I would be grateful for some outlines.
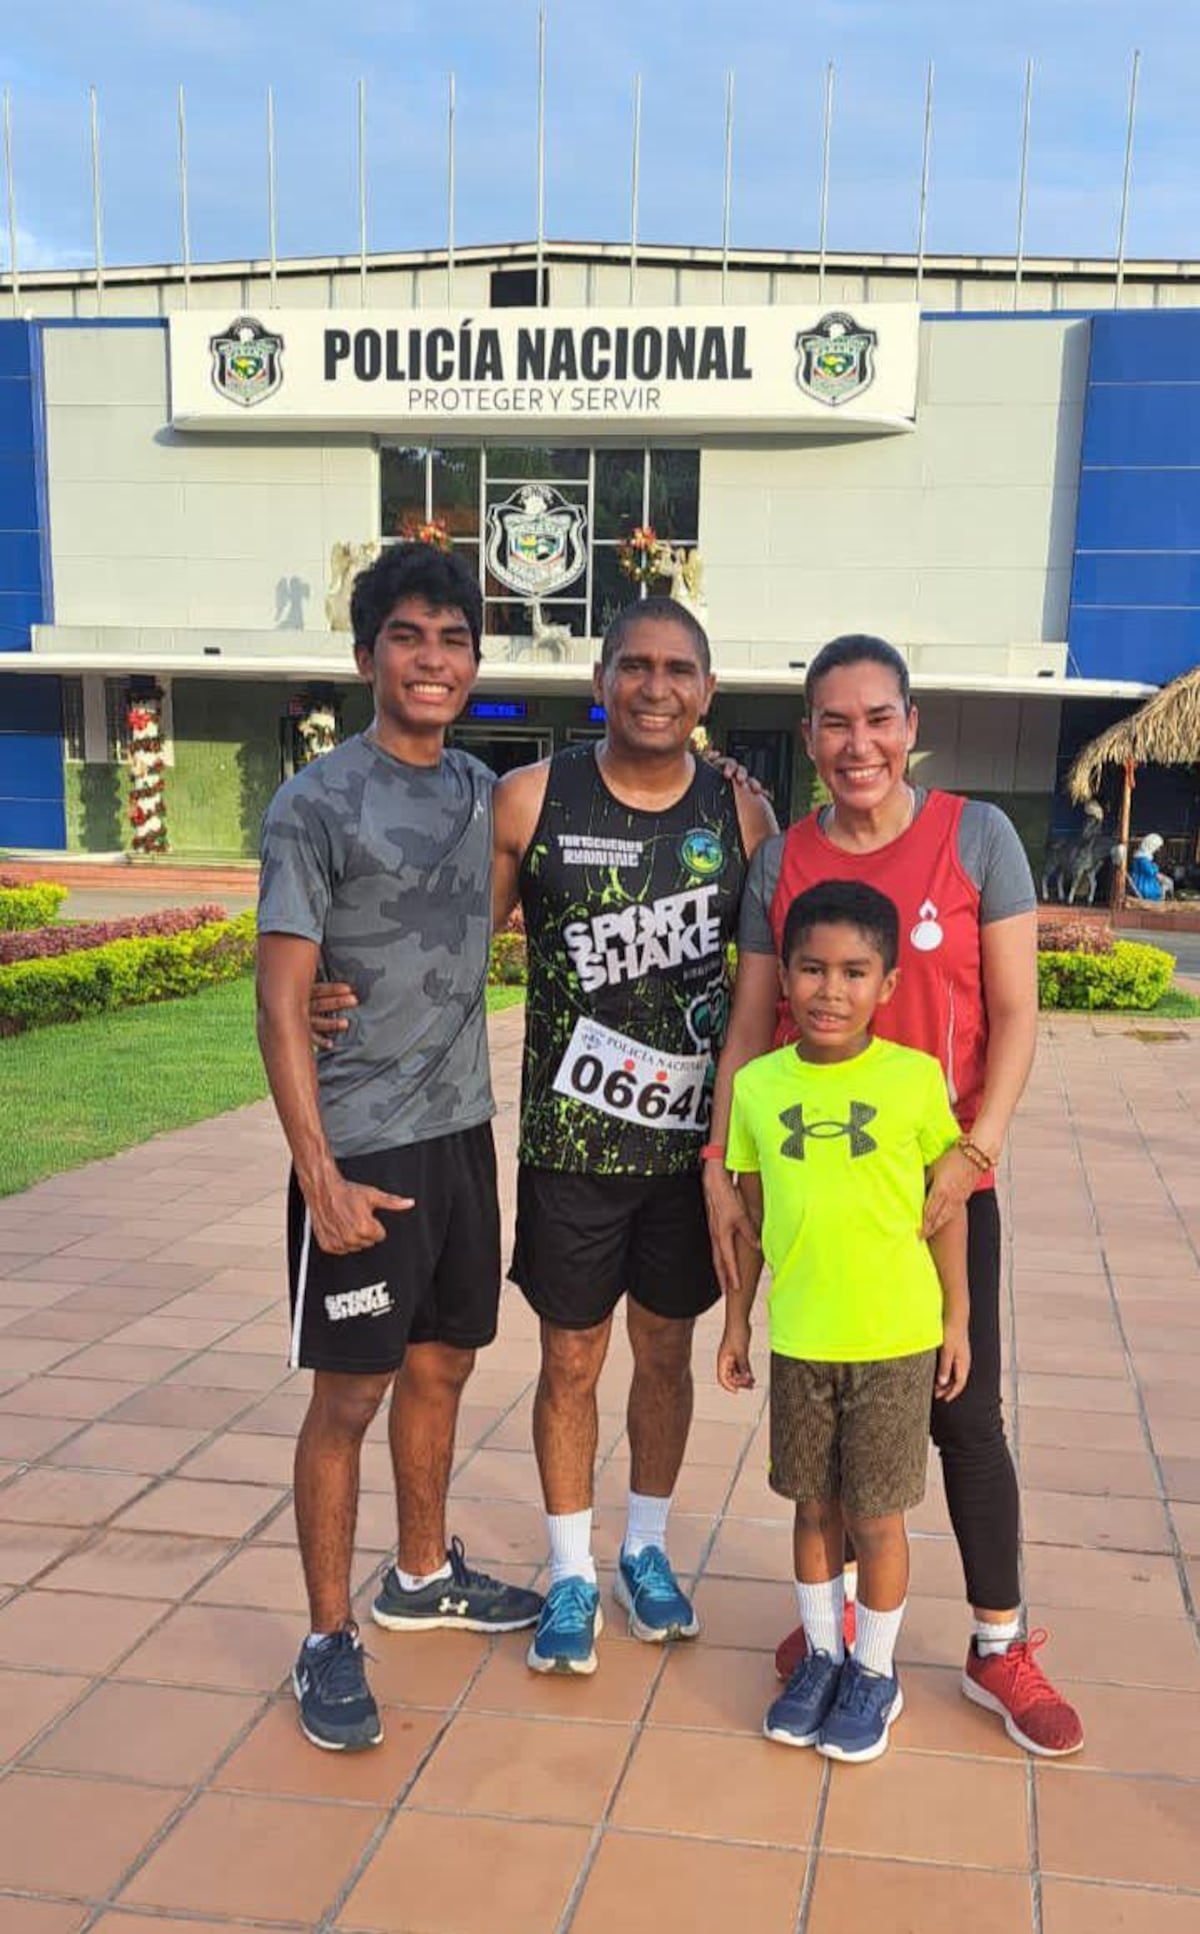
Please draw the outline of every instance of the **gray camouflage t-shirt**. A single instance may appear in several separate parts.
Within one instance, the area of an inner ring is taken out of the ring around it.
[[[448,748],[435,768],[405,765],[359,734],[306,767],[280,788],[264,817],[258,931],[297,935],[320,945],[320,978],[350,982],[359,998],[346,1031],[318,1060],[321,1117],[334,1156],[350,1156],[411,1144],[477,1126],[494,1115],[487,1049],[485,994],[491,926],[492,772],[467,754]]]

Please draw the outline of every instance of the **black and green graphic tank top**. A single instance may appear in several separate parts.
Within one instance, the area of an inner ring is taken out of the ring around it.
[[[539,823],[521,866],[520,886],[527,933],[528,973],[519,1156],[530,1167],[603,1176],[673,1174],[692,1172],[708,1125],[715,1058],[724,1037],[730,993],[727,947],[734,936],[746,864],[733,789],[714,769],[697,760],[693,782],[675,806],[656,814],[619,803],[603,781],[592,745],[580,745],[554,755]]]

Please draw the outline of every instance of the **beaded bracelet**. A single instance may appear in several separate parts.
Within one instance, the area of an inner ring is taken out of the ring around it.
[[[997,1166],[998,1157],[990,1154],[967,1135],[961,1135],[957,1146],[979,1173],[987,1173]]]

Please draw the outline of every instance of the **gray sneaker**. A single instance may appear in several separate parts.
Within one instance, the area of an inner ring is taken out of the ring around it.
[[[455,1537],[447,1554],[452,1574],[412,1591],[404,1589],[393,1563],[383,1573],[381,1588],[372,1605],[372,1616],[379,1625],[391,1630],[454,1628],[481,1633],[501,1633],[523,1629],[536,1624],[542,1609],[542,1596],[532,1590],[511,1586],[466,1566],[463,1543]]]

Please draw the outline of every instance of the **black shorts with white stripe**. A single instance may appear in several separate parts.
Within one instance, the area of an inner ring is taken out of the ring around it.
[[[482,1348],[495,1337],[500,1284],[500,1236],[494,1148],[490,1122],[411,1146],[338,1159],[338,1169],[347,1180],[369,1184],[384,1192],[414,1199],[411,1211],[378,1212],[387,1234],[376,1246],[350,1254],[333,1256],[320,1249],[294,1171],[288,1185],[288,1251],[291,1304],[291,1366],[370,1376],[399,1368],[408,1344],[435,1341],[464,1349]]]

